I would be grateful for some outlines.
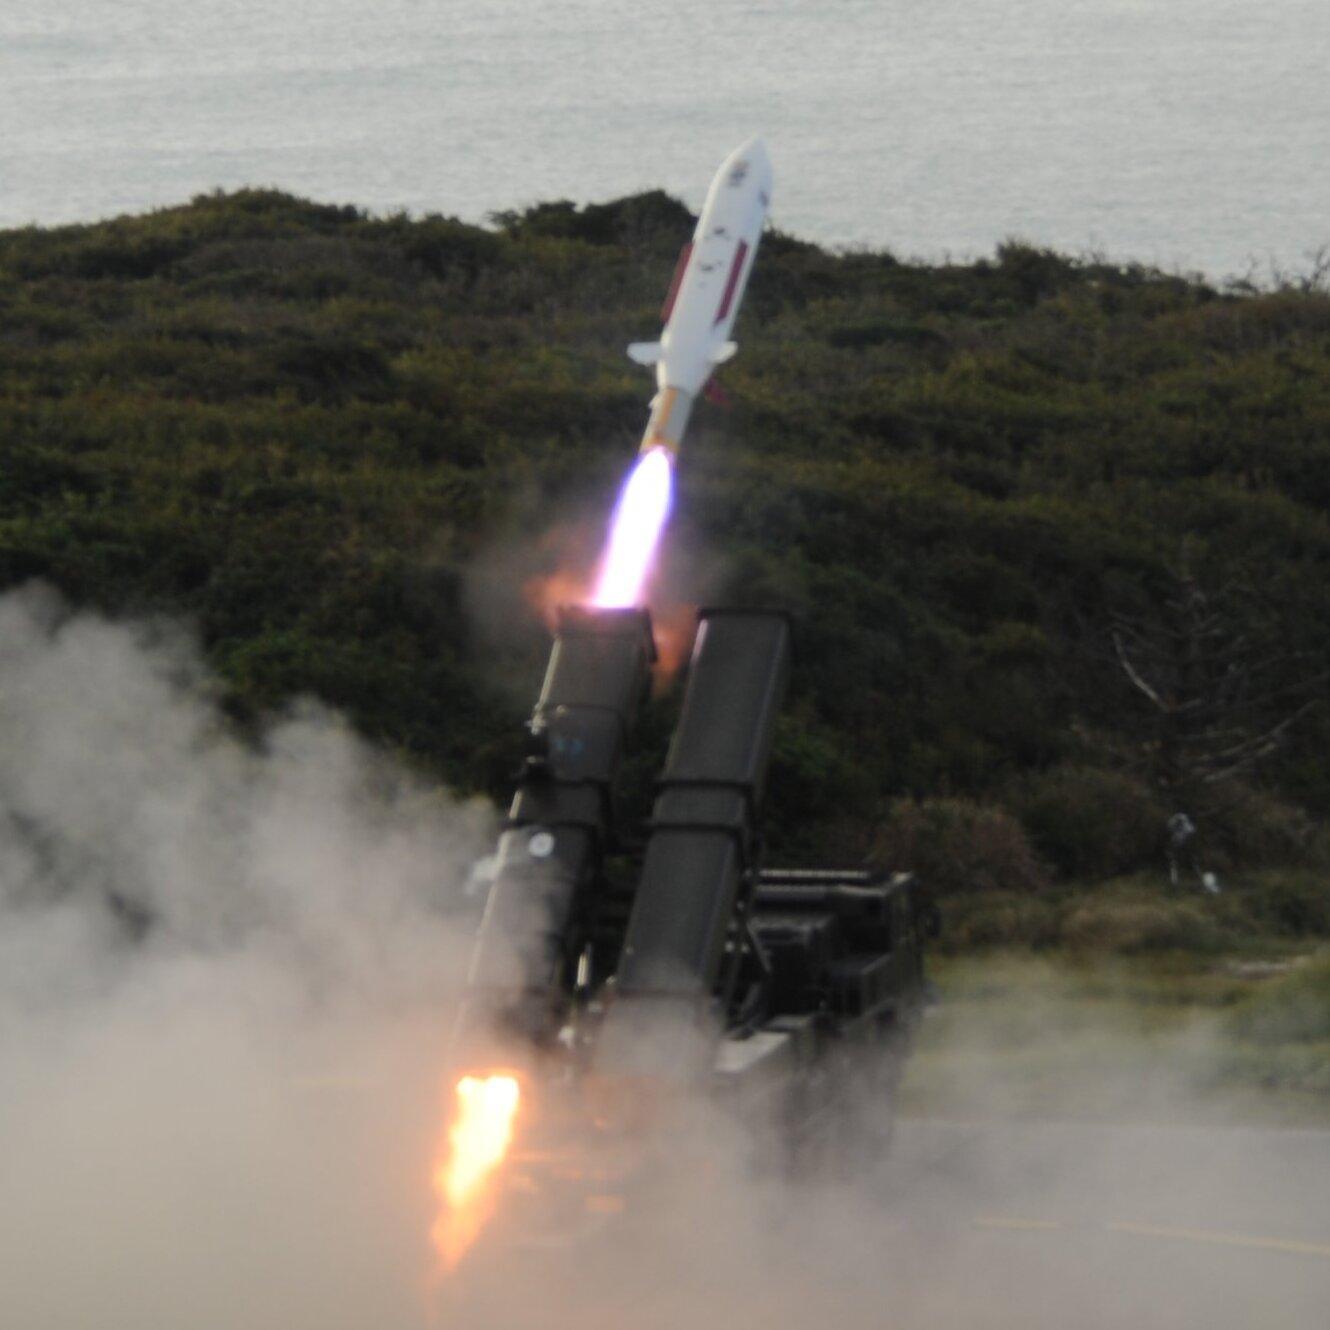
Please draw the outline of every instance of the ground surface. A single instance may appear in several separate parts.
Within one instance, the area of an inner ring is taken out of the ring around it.
[[[943,1001],[926,1020],[906,1077],[892,1151],[830,1184],[756,1179],[733,1165],[748,1124],[706,1123],[672,1130],[665,1147],[675,1164],[623,1221],[588,1242],[556,1241],[537,1253],[497,1242],[479,1279],[463,1281],[451,1323],[472,1330],[525,1323],[535,1289],[547,1324],[644,1330],[689,1325],[794,1330],[845,1325],[890,1330],[1324,1330],[1330,1299],[1330,1108],[1324,1094],[1269,1080],[1288,1050],[1253,1049],[1234,1013],[1305,962],[1195,955],[1039,958],[1026,954],[940,958],[933,967]],[[1298,1057],[1315,1063],[1319,1044],[1306,1044]]]
[[[1317,1129],[1134,1127],[1057,1123],[909,1121],[901,1123],[894,1157],[880,1184],[893,1218],[882,1234],[883,1294],[895,1283],[897,1314],[883,1322],[905,1326],[1000,1327],[1205,1327],[1209,1330],[1324,1326],[1330,1301],[1330,1132]]]

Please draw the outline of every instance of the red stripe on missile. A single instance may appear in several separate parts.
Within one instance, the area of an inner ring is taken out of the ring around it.
[[[735,256],[718,311],[714,322],[717,324],[724,320],[730,310],[733,299],[748,251],[748,244],[744,241],[739,241]]]
[[[692,253],[693,243],[689,240],[681,250],[661,313],[661,323],[667,323],[670,317]]]

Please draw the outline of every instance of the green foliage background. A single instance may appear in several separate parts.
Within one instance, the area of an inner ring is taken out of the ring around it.
[[[92,226],[0,232],[0,587],[44,577],[76,603],[116,612],[182,612],[193,621],[242,721],[309,691],[346,710],[364,730],[459,787],[501,790],[545,649],[516,584],[561,557],[549,533],[574,528],[584,557],[641,432],[651,380],[622,356],[627,340],[653,335],[675,255],[693,223],[681,204],[657,192],[601,206],[545,205],[480,228],[444,218],[373,217],[268,191],[243,191]],[[1048,782],[1071,772],[1070,806],[1098,788],[1085,772],[1119,768],[1141,742],[1141,707],[1100,647],[1112,612],[1146,612],[1164,593],[1182,544],[1206,583],[1255,588],[1242,628],[1320,662],[1330,658],[1330,300],[1313,282],[1267,291],[1219,290],[1195,280],[1005,244],[991,261],[928,267],[876,253],[832,254],[777,233],[765,239],[738,332],[744,353],[723,373],[731,408],[702,407],[682,468],[670,577],[683,598],[779,603],[797,611],[797,671],[772,783],[774,848],[788,854],[862,853],[893,799],[944,796],[1006,801],[1049,832],[1044,853],[1083,872],[1085,852]],[[1330,717],[1315,711],[1265,777],[1272,794],[1323,819],[1330,804]],[[646,729],[660,752],[669,706]]]

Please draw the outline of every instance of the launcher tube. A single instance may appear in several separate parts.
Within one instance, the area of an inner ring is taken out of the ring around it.
[[[642,610],[578,610],[562,610],[540,697],[529,723],[530,745],[497,852],[498,870],[490,890],[474,950],[469,980],[474,1006],[494,1007],[496,993],[506,993],[531,1012],[552,1008],[570,980],[582,942],[575,920],[579,902],[599,873],[603,857],[614,838],[613,786],[624,745],[647,687],[655,654],[648,615]],[[518,1002],[519,995],[543,1000]]]
[[[761,612],[711,611],[702,615],[680,719],[660,785],[642,874],[628,924],[617,980],[618,1001],[647,992],[700,997],[717,990],[730,937],[755,870],[755,831],[775,724],[788,673],[789,627],[784,615]]]

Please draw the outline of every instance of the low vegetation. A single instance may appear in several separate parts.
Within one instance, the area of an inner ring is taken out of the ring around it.
[[[1330,1021],[1330,953],[1298,967],[1247,997],[1235,1011],[1231,1027],[1238,1036],[1253,1043],[1318,1045],[1330,1070]],[[1330,1074],[1326,1074],[1321,1088],[1330,1091]]]
[[[1066,1117],[1121,1121],[1327,1123],[1330,1115],[1330,956],[1291,952],[1243,961],[1182,950],[1115,958],[1067,953],[1043,957],[997,953],[937,959],[932,968],[945,1000],[927,1019],[906,1076],[903,1105],[907,1111],[1041,1119]]]
[[[1037,892],[998,891],[961,893],[942,900],[943,927],[939,945],[943,950],[962,951],[988,948],[1130,955],[1184,951],[1213,956],[1280,955],[1286,947],[1307,940],[1330,939],[1330,896],[1325,875],[1318,871],[1269,870],[1223,879],[1220,893],[1212,896],[1191,882],[1173,888],[1164,875],[1145,873],[1103,881],[1062,883]]]
[[[1258,292],[1009,243],[979,263],[924,266],[879,253],[833,254],[776,233],[766,240],[739,331],[744,352],[723,375],[730,408],[703,407],[683,470],[664,598],[780,603],[798,614],[798,664],[771,785],[773,854],[851,858],[873,851],[919,868],[957,897],[954,920],[968,942],[1104,944],[1122,952],[1224,942],[1247,928],[1323,934],[1330,713],[1315,700],[1330,641],[1330,296],[1313,281]],[[499,791],[514,761],[545,644],[522,584],[593,555],[601,519],[642,427],[649,380],[622,356],[626,340],[650,335],[689,214],[659,192],[595,207],[549,204],[478,227],[439,217],[382,217],[253,189],[100,225],[0,232],[0,588],[44,578],[76,605],[186,617],[196,628],[242,725],[309,692],[346,711],[365,732],[457,787]],[[1179,586],[1206,594],[1228,642],[1248,643],[1265,671],[1237,698],[1222,655],[1186,681],[1239,737],[1279,729],[1265,762],[1198,808],[1198,856],[1234,887],[1218,902],[1160,896],[1164,820],[1175,808],[1187,745],[1124,671],[1114,634],[1133,624],[1141,661],[1172,639]],[[654,745],[636,774],[642,792],[669,728],[668,696],[644,728]],[[1076,899],[1067,884],[1129,877],[1095,899]]]

